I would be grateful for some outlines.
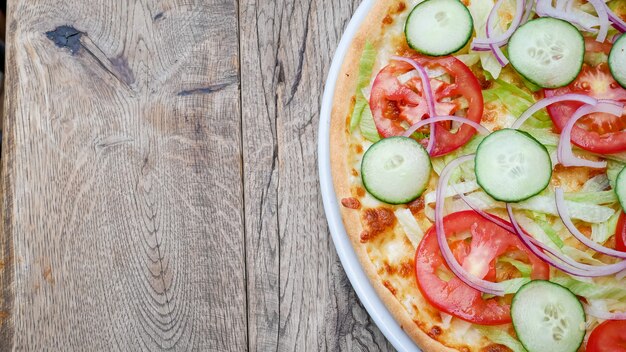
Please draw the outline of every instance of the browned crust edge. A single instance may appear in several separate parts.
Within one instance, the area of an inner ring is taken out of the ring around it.
[[[361,55],[367,40],[376,43],[381,37],[381,26],[384,18],[393,6],[398,6],[400,0],[378,0],[373,6],[354,38],[345,56],[338,78],[334,95],[331,117],[330,140],[330,147],[331,169],[335,191],[339,201],[345,197],[351,197],[351,186],[349,181],[351,168],[347,163],[349,148],[349,135],[346,130],[346,119],[352,107],[351,100],[355,93],[358,77],[358,68]],[[365,247],[360,241],[360,234],[362,230],[360,219],[360,212],[340,206],[343,222],[361,264],[377,294],[402,328],[424,352],[456,351],[433,339],[418,327],[406,310],[392,293],[383,285],[374,265],[371,261]]]

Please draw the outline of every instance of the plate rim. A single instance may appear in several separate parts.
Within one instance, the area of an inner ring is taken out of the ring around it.
[[[343,61],[356,33],[376,0],[363,0],[350,20],[335,52],[326,81],[322,100],[318,133],[318,167],[320,186],[325,214],[333,242],[343,268],[359,299],[377,326],[393,347],[399,351],[421,351],[401,327],[376,293],[360,263],[344,227],[332,179],[330,157],[330,125],[332,106],[336,84]]]

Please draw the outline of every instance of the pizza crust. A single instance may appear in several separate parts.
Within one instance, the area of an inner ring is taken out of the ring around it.
[[[349,139],[347,120],[351,113],[358,77],[358,68],[361,55],[367,40],[371,41],[376,47],[380,47],[377,42],[382,36],[382,22],[393,7],[397,7],[400,1],[389,1],[379,0],[374,4],[365,20],[356,34],[344,59],[334,93],[330,133],[330,146],[331,168],[334,187],[339,201],[345,197],[351,197],[351,186],[349,181],[352,165],[348,165]],[[360,219],[360,212],[340,206],[344,226],[361,264],[377,294],[402,328],[425,352],[443,352],[456,351],[431,338],[413,321],[411,317],[395,296],[384,286],[364,246],[360,241],[360,235],[363,230]]]

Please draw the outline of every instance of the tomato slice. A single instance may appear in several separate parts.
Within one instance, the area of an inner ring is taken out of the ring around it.
[[[593,330],[588,340],[586,348],[586,352],[626,352],[626,321],[613,321],[609,320],[604,322]]]
[[[510,311],[510,303],[501,298],[483,299],[481,292],[472,288],[464,283],[450,271],[440,251],[434,225],[426,234],[418,247],[415,260],[417,284],[424,297],[434,306],[442,311],[464,320],[481,325],[497,325],[511,322]],[[547,279],[549,275],[549,266],[526,249],[526,248],[516,235],[505,230],[472,211],[463,211],[448,215],[443,220],[447,238],[456,258],[467,271],[490,281],[495,281],[496,274],[494,269],[497,257],[506,255],[531,264],[532,268],[531,279]]]
[[[383,68],[378,74],[373,84],[370,99],[370,105],[377,129],[381,136],[386,137],[401,135],[410,126],[429,116],[420,78],[416,76],[402,84],[397,77],[414,70],[412,66],[404,62],[392,61],[389,65]],[[475,122],[480,122],[483,111],[483,99],[480,84],[469,68],[455,57],[433,58],[428,58],[420,56],[413,56],[417,62],[431,69],[444,69],[452,79],[452,83],[437,79],[431,79],[431,84],[436,102],[436,115],[452,115],[466,108],[465,117]],[[437,124],[435,135],[436,141],[431,156],[439,156],[451,152],[467,143],[476,132],[473,128],[467,125],[461,125],[457,132],[452,131],[449,123],[442,122]]]
[[[626,252],[626,213],[622,212],[618,220],[618,222],[616,228],[615,236],[616,244],[616,250],[622,251]]]
[[[581,148],[593,152],[607,154],[620,152],[626,150],[626,108],[623,115],[619,117],[603,113],[590,114],[577,122],[572,131],[572,142]],[[608,66],[605,62],[595,66],[585,64],[576,80],[566,87],[544,90],[546,98],[571,93],[585,94],[600,99],[611,99],[626,103],[626,90],[615,81],[609,70]],[[569,119],[583,103],[570,102],[555,103],[547,108],[557,130],[561,132]],[[611,48],[611,44],[598,42],[588,37],[585,42],[587,53],[597,53],[608,54]]]

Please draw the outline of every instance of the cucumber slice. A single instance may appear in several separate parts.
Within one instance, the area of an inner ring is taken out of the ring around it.
[[[616,179],[615,184],[615,192],[619,201],[620,204],[625,211],[626,211],[626,167],[619,172],[619,173]]]
[[[586,332],[585,325],[586,317],[582,305],[575,295],[563,286],[545,280],[534,280],[521,287],[513,298],[511,309],[512,322],[517,335],[520,341],[529,352],[540,352],[549,351],[558,352],[576,352],[582,344]]]
[[[520,74],[533,83],[545,88],[555,88],[565,86],[572,82],[578,75],[582,67],[585,51],[584,38],[573,25],[565,21],[553,18],[545,17],[530,21],[518,28],[511,38],[508,45],[508,52],[510,61],[513,66]]]
[[[430,56],[443,56],[456,52],[465,46],[471,38],[473,30],[473,20],[468,9],[464,4],[457,0],[426,0],[415,7],[411,12],[407,19],[405,26],[405,33],[407,41],[410,47],[417,51]]]
[[[391,137],[382,140],[371,146],[363,156],[361,168],[362,181],[367,191],[377,199],[390,204],[402,204],[410,202],[418,198],[426,189],[431,173],[431,165],[429,156],[424,147],[411,138],[401,137]]]
[[[608,62],[610,70],[612,74],[615,79],[622,87],[626,88],[626,35],[621,35],[614,43],[608,58]]]
[[[491,134],[485,138],[477,148],[475,163],[475,168],[478,184],[491,196],[497,200],[507,202],[517,202],[525,200],[539,193],[547,187],[550,181],[552,173],[552,164],[548,150],[528,133],[512,129],[502,129]]]

